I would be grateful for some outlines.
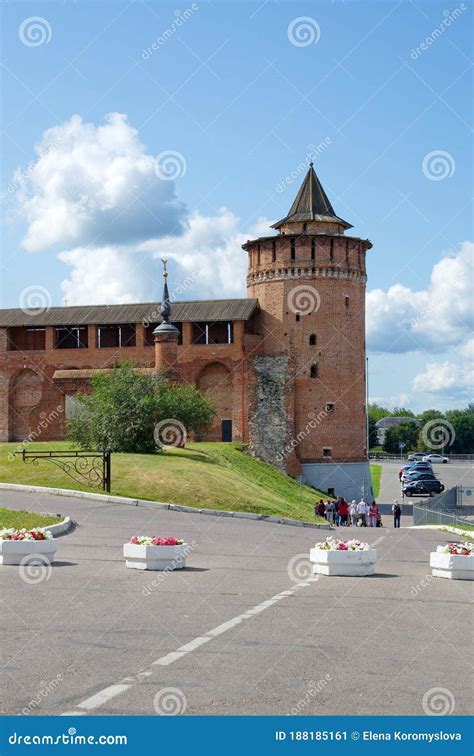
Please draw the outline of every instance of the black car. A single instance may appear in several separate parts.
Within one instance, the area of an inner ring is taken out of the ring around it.
[[[422,480],[415,480],[407,482],[403,487],[403,492],[407,497],[416,496],[434,496],[443,492],[445,487],[436,479],[424,479]]]

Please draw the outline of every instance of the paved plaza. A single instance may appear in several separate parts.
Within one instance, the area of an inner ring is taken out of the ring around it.
[[[468,714],[468,688],[465,676],[471,638],[469,608],[471,584],[430,578],[428,564],[430,550],[450,537],[437,531],[364,529],[363,536],[378,549],[375,577],[306,579],[307,555],[314,542],[328,536],[328,531],[231,518],[198,515],[47,495],[1,491],[1,506],[70,515],[77,524],[74,531],[60,538],[57,559],[49,578],[33,584],[24,581],[15,567],[1,567],[4,711],[8,713],[46,714],[153,715],[166,704],[187,715],[212,714],[423,714],[423,697],[440,687],[449,691],[455,714]],[[125,569],[121,546],[135,533],[174,535],[193,545],[186,570],[165,574]]]

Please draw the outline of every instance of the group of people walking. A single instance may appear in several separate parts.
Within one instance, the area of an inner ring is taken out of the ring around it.
[[[375,500],[369,505],[363,498],[357,503],[355,499],[350,503],[346,501],[343,497],[338,497],[337,501],[329,500],[325,501],[321,500],[315,505],[315,514],[325,518],[331,524],[339,526],[366,527],[381,527],[383,522]]]

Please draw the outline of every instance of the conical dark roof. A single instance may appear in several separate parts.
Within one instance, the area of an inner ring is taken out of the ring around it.
[[[310,163],[308,171],[296,197],[291,207],[287,216],[273,225],[272,228],[277,228],[286,222],[315,221],[338,221],[347,228],[352,228],[351,224],[337,216],[314,170],[312,162]]]

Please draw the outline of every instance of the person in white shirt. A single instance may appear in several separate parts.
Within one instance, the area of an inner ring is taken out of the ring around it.
[[[351,520],[351,524],[354,528],[355,527],[357,526],[357,505],[356,500],[352,500],[351,504],[350,505],[349,512]]]
[[[364,499],[362,498],[357,505],[357,514],[358,518],[361,522],[361,526],[365,527],[367,523],[367,505]]]

